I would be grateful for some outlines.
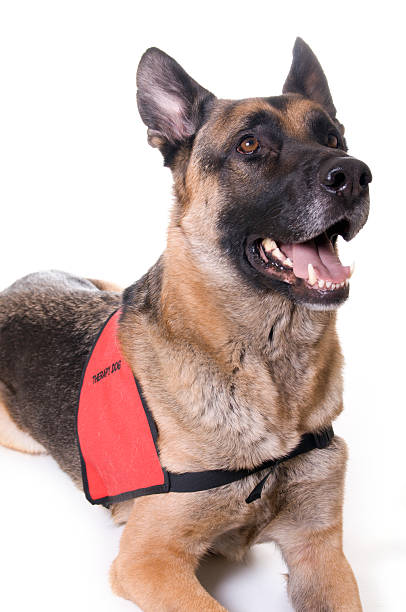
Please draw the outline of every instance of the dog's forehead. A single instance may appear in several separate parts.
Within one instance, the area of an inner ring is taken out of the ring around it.
[[[211,137],[215,135],[217,143],[221,146],[226,144],[231,136],[251,129],[260,124],[272,124],[288,136],[298,138],[303,137],[307,133],[309,118],[315,111],[325,114],[325,112],[319,104],[295,94],[284,94],[284,95],[265,98],[252,98],[236,101],[218,100],[207,125],[208,130],[207,136]]]
[[[285,131],[292,136],[301,136],[305,133],[309,123],[310,118],[314,117],[315,113],[319,114],[327,115],[326,112],[321,105],[313,101],[298,95],[290,94],[284,110],[282,113],[282,120]]]

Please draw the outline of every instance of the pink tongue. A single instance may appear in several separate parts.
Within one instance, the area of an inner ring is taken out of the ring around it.
[[[330,280],[336,282],[341,282],[350,276],[350,266],[343,266],[335,253],[331,243],[325,234],[314,239],[300,244],[282,244],[280,248],[293,262],[293,271],[296,276],[304,279],[308,279],[308,263],[312,264],[316,272],[317,277],[324,280]]]

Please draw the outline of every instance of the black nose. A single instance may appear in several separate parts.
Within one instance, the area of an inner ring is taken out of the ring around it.
[[[372,175],[370,170],[366,164],[356,159],[349,157],[336,158],[333,162],[331,159],[323,163],[320,168],[320,180],[322,187],[329,192],[342,197],[349,201],[361,195],[368,190],[368,186],[372,179]]]

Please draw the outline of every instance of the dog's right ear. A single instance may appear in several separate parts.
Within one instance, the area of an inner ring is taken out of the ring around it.
[[[164,155],[191,139],[199,128],[202,122],[203,108],[206,102],[215,97],[191,78],[175,60],[162,51],[156,48],[150,48],[145,52],[140,61],[137,73],[137,96],[138,108],[142,119],[148,128],[148,142],[155,147],[159,147]]]

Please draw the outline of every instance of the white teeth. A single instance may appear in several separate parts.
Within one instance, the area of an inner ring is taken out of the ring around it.
[[[262,244],[266,252],[270,252],[275,249],[277,249],[277,244],[273,240],[269,238],[265,238],[262,242]]]
[[[286,256],[278,249],[280,248],[276,248],[272,250],[272,256],[276,258],[280,261],[283,262],[286,258]]]
[[[314,285],[316,283],[317,279],[317,277],[313,266],[309,262],[308,267],[308,282],[310,285]]]
[[[308,264],[308,283],[313,286],[317,283],[318,288],[323,289],[323,288],[333,290],[341,288],[348,284],[348,279],[339,283],[334,283],[330,280],[318,279],[315,271],[312,264]]]
[[[268,237],[262,240],[262,246],[266,253],[270,254],[284,264],[290,267],[293,267],[293,262],[283,253],[281,251],[278,247],[275,241]]]
[[[349,284],[349,280],[348,277],[345,281],[346,286],[350,285]]]
[[[355,267],[355,263],[354,261],[351,265],[350,270],[350,274],[349,278],[351,278],[354,272]]]

